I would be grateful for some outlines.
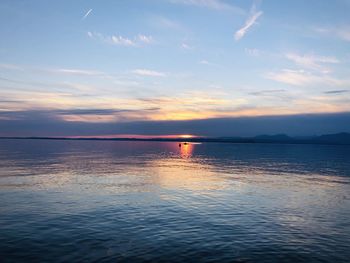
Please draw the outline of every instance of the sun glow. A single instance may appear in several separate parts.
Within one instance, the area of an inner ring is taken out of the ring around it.
[[[188,134],[182,134],[184,135],[180,135],[177,137],[187,139],[185,138],[189,139],[187,138],[192,138],[196,137],[196,136]]]
[[[87,135],[67,136],[65,137],[74,138],[92,138],[111,139],[120,138],[120,139],[124,138],[131,139],[185,139],[198,138],[198,136],[197,135],[185,134],[174,134],[156,135],[152,135],[132,134],[110,134],[106,135]]]

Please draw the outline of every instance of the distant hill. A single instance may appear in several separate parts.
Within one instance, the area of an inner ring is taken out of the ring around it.
[[[344,132],[342,133],[332,134],[317,136],[319,137],[314,138],[315,141],[324,143],[341,144],[350,144],[350,133],[346,133]]]
[[[344,133],[331,134],[309,137],[291,137],[287,135],[283,134],[271,135],[262,135],[254,137],[254,141],[258,143],[297,143],[320,144],[350,144],[350,133],[348,133],[342,132]]]
[[[285,134],[277,134],[275,135],[260,135],[253,138],[257,141],[263,141],[270,142],[268,141],[277,142],[285,142],[292,141],[295,139]]]

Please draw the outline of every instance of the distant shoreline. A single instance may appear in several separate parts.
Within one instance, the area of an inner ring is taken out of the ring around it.
[[[205,137],[183,138],[132,138],[134,137],[126,138],[102,138],[94,137],[88,138],[80,137],[82,138],[62,137],[38,137],[34,136],[30,137],[0,137],[0,140],[44,140],[87,141],[137,141],[160,142],[174,142],[203,143],[207,142],[220,143],[242,143],[253,144],[257,143],[272,144],[304,144],[327,145],[350,145],[350,133],[339,133],[337,134],[333,134],[309,137],[290,137],[286,135],[264,135],[253,137]]]

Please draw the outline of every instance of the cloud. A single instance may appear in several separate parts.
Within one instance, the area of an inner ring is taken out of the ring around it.
[[[261,55],[261,51],[257,49],[253,48],[245,48],[245,52],[250,56],[255,57],[257,57]]]
[[[144,69],[136,69],[131,72],[137,75],[143,76],[158,77],[165,77],[166,75],[165,73],[152,70]]]
[[[140,41],[147,44],[153,43],[154,41],[152,36],[148,36],[140,34],[138,36],[139,41]]]
[[[184,29],[183,25],[179,23],[180,22],[168,18],[163,16],[152,16],[153,26],[156,27],[164,28],[168,29],[179,30],[184,30]]]
[[[90,14],[93,10],[94,9],[89,9],[82,18],[82,20],[85,20]]]
[[[334,37],[350,42],[350,25],[342,25],[344,26],[330,27],[317,27],[313,28],[314,31],[322,35],[328,36],[330,37]]]
[[[190,50],[194,48],[186,43],[182,43],[181,46],[182,49]]]
[[[110,42],[117,45],[128,46],[136,46],[136,43],[133,41],[127,38],[121,37],[123,36],[111,35],[113,36],[109,37]]]
[[[210,66],[221,67],[221,65],[211,62],[207,60],[203,59],[204,60],[200,60],[198,63],[202,65]]]
[[[205,136],[253,136],[263,134],[270,134],[283,133],[291,135],[307,135],[322,134],[342,132],[350,132],[350,113],[307,114],[271,116],[247,117],[225,118],[214,118],[198,120],[172,121],[142,121],[100,122],[67,121],[60,118],[51,118],[57,113],[48,111],[39,111],[23,112],[11,112],[11,120],[5,119],[1,119],[0,113],[0,136],[71,136],[125,134],[161,135],[170,134],[195,134]]]
[[[54,69],[49,71],[52,71],[50,72],[61,73],[75,75],[93,76],[96,76],[105,75],[105,73],[98,71],[87,70],[77,69]]]
[[[8,88],[7,92],[10,90],[15,93],[19,91],[22,93],[25,91],[32,91],[32,92],[39,91],[47,91],[49,86],[51,90],[57,90],[61,91],[65,90],[66,85],[63,83],[54,83],[42,82],[27,80],[14,79],[4,78],[0,77],[0,81],[3,81],[16,84],[21,84],[19,85],[12,85],[10,89]],[[56,71],[43,69],[42,72],[54,72]],[[31,86],[30,90],[29,90],[27,86]],[[4,86],[3,93],[6,92]]]
[[[121,46],[132,47],[138,47],[143,45],[141,44],[150,44],[154,43],[154,40],[152,36],[148,36],[141,34],[140,34],[136,36],[132,39],[119,35],[114,35],[106,36],[100,33],[88,31],[87,33],[88,37],[92,39],[96,39],[109,44]]]
[[[0,100],[0,103],[5,103],[3,104],[10,103],[22,103],[25,101],[17,100],[2,100],[4,99]]]
[[[244,10],[236,6],[234,6],[223,1],[219,0],[170,0],[170,2],[178,4],[190,5],[195,6],[202,7],[215,10],[230,10],[240,14],[244,14]]]
[[[257,19],[264,13],[262,11],[258,11],[256,10],[256,6],[254,3],[253,5],[250,12],[250,13],[243,26],[237,31],[236,32],[234,36],[235,40],[238,41],[243,38],[251,27],[255,24],[256,24]]]
[[[92,32],[91,31],[87,32],[87,34],[90,38],[99,40],[110,44],[124,46],[128,46],[135,47],[136,45],[136,43],[132,40],[128,38],[121,36],[117,35],[105,36],[100,33]]]
[[[13,70],[23,70],[23,68],[17,65],[11,64],[4,64],[0,63],[0,68],[4,69]]]
[[[331,91],[326,91],[323,93],[328,94],[332,94],[330,95],[335,94],[342,94],[350,92],[350,90],[329,90]]]
[[[297,86],[309,86],[314,85],[341,86],[350,85],[350,80],[336,79],[324,74],[320,75],[313,74],[309,72],[302,70],[298,70],[284,69],[277,72],[270,72],[264,75],[265,78],[284,83]]]
[[[149,108],[130,109],[124,108],[126,109],[98,109],[90,108],[84,109],[36,109],[26,110],[4,111],[0,111],[0,119],[10,120],[17,121],[21,120],[24,121],[62,121],[87,122],[98,123],[103,122],[126,121],[133,121],[143,119],[151,112],[155,112],[160,109],[156,107],[147,107]]]
[[[270,96],[270,95],[283,93],[286,91],[283,89],[278,89],[274,90],[263,90],[249,93],[250,95],[259,96]]]
[[[338,58],[333,57],[310,55],[301,55],[294,53],[289,53],[285,55],[287,59],[291,60],[292,61],[296,64],[305,68],[320,71],[324,73],[329,73],[327,72],[331,71],[322,64],[336,64],[341,62],[337,59]]]
[[[212,64],[208,61],[206,60],[202,60],[198,62],[201,64],[205,65],[209,65]]]
[[[3,81],[15,83],[25,84],[25,82],[20,81],[12,79],[0,77],[0,80]]]
[[[94,109],[76,109],[58,110],[54,110],[50,111],[50,113],[60,115],[111,115],[126,112],[146,111],[156,111],[160,109],[158,108],[146,108],[142,109]]]
[[[269,73],[265,75],[265,78],[284,83],[292,85],[301,86],[310,84],[314,82],[315,82],[315,77],[302,70],[296,70],[284,69],[278,72],[269,72]]]
[[[337,36],[346,41],[350,41],[350,26],[349,26],[346,28],[337,29],[335,32]]]

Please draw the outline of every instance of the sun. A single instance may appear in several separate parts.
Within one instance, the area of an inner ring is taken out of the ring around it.
[[[180,138],[188,139],[189,138],[193,138],[196,136],[188,134],[182,134],[184,135],[179,135]]]

